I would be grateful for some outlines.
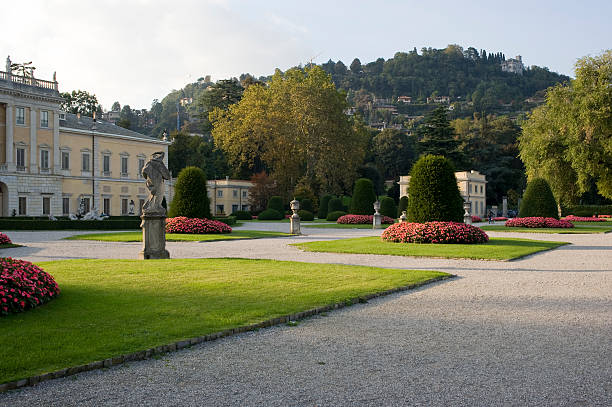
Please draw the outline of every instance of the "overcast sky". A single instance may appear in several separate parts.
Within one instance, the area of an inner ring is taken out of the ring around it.
[[[521,54],[526,65],[546,66],[552,71],[571,75],[577,58],[612,48],[612,0],[575,2],[563,1],[516,0],[511,2],[477,1],[462,2],[456,1],[368,0],[327,1],[255,0],[184,0],[164,1],[142,0],[29,0],[24,3],[13,1],[2,4],[0,14],[0,52],[15,62],[33,61],[37,78],[50,80],[55,70],[61,91],[80,89],[95,93],[105,109],[109,109],[115,100],[135,108],[149,108],[153,99],[162,99],[171,89],[178,89],[202,76],[211,75],[214,80],[229,78],[248,72],[258,76],[271,74],[276,67],[284,70],[314,58],[315,63],[342,60],[347,66],[356,56],[365,64],[379,57],[390,58],[396,52],[425,47],[443,48],[452,43],[505,54],[507,58]]]

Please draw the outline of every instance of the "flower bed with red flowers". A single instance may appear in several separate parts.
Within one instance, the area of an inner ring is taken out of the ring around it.
[[[491,219],[494,221],[506,221],[509,219],[506,217],[495,217]]]
[[[597,217],[582,217],[571,215],[566,216],[562,219],[568,221],[585,222],[607,222],[605,219]]]
[[[603,218],[607,219],[608,218],[612,218],[612,215],[598,215],[599,218]]]
[[[9,237],[5,234],[0,232],[0,245],[8,244],[12,244],[12,242]]]
[[[33,308],[46,302],[58,296],[60,290],[53,277],[37,266],[27,261],[8,258],[0,258],[0,315],[7,315],[24,311]]]
[[[476,215],[472,215],[472,222],[482,222],[482,218]]]
[[[358,215],[348,214],[342,216],[337,219],[337,224],[373,224],[373,215]],[[387,216],[381,216],[381,224],[393,224],[395,220]]]
[[[508,220],[505,224],[506,227],[514,227],[537,228],[573,228],[574,226],[572,223],[566,220],[558,220],[553,218],[537,217],[525,217],[521,218],[515,218]]]
[[[166,233],[195,234],[208,234],[231,233],[232,228],[223,222],[201,218],[175,217],[166,219]]]
[[[401,243],[429,243],[462,244],[485,243],[489,240],[488,235],[480,228],[468,224],[453,222],[435,222],[415,223],[405,222],[392,225],[387,228],[382,234],[382,240],[390,242]]]

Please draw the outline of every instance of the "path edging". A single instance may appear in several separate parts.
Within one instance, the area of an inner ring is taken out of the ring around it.
[[[0,384],[0,393],[29,386],[33,386],[41,382],[70,376],[75,374],[99,369],[108,368],[128,362],[148,359],[155,355],[159,355],[180,350],[200,343],[213,341],[225,337],[269,327],[303,319],[326,312],[365,302],[371,299],[417,288],[436,282],[457,277],[451,274],[443,276],[439,276],[423,282],[406,285],[375,293],[353,298],[346,301],[312,309],[271,319],[254,324],[242,326],[210,334],[174,342],[169,344],[143,350],[71,367],[61,369],[56,371],[33,376],[10,382]]]

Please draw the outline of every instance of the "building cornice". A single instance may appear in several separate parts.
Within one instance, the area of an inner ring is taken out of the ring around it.
[[[73,128],[60,126],[59,128],[60,132],[70,133],[89,136],[93,135],[98,136],[121,139],[126,140],[149,143],[165,145],[170,145],[172,142],[152,138],[148,139],[143,138],[124,135],[107,133],[100,132],[88,130],[75,129]]]

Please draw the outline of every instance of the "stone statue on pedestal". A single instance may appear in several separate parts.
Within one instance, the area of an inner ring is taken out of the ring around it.
[[[147,163],[143,166],[142,173],[146,180],[146,185],[149,190],[149,196],[143,205],[141,218],[142,220],[141,226],[143,231],[143,248],[139,255],[140,259],[165,259],[170,257],[168,252],[165,247],[166,242],[165,237],[166,209],[161,205],[164,198],[164,180],[170,179],[170,173],[163,161],[164,156],[164,152],[155,152],[151,157]]]

